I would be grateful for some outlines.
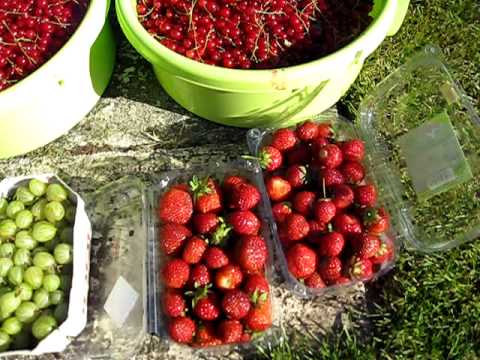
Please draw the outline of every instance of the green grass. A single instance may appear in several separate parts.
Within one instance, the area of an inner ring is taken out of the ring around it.
[[[260,350],[256,357],[260,359],[290,360],[315,359],[480,359],[480,241],[475,241],[444,253],[429,255],[403,250],[395,269],[381,281],[367,286],[371,305],[366,313],[360,313],[352,308],[349,314],[355,325],[349,329],[336,329],[326,338],[318,338],[299,334],[273,348]],[[480,108],[480,2],[476,0],[419,0],[412,2],[403,27],[395,37],[387,39],[377,51],[368,59],[360,76],[340,105],[340,109],[351,114],[355,113],[361,100],[377,83],[391,72],[416,50],[429,43],[437,44],[443,49],[446,59],[456,78],[471,97],[476,109]],[[366,320],[369,325],[367,331],[362,326]]]

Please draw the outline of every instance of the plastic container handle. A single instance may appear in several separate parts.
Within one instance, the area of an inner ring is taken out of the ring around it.
[[[411,0],[397,0],[397,7],[395,11],[395,17],[387,33],[387,36],[392,36],[396,34],[400,28],[405,18],[408,8],[410,1]]]

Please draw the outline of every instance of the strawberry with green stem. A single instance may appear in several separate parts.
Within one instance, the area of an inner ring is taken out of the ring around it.
[[[241,157],[248,160],[256,160],[260,163],[261,168],[267,171],[274,171],[281,167],[283,163],[283,156],[281,152],[276,148],[272,146],[264,146],[259,152],[257,157],[246,155]]]
[[[390,223],[390,219],[388,214],[384,208],[378,208],[380,209],[372,208],[367,208],[363,213],[363,221],[365,228],[367,232],[373,235],[379,235],[388,231]]]
[[[226,291],[221,303],[223,311],[229,319],[239,320],[243,318],[247,315],[250,310],[251,306],[250,300],[247,294],[240,290],[236,289],[234,290]]]
[[[193,194],[194,206],[195,210],[201,213],[207,213],[211,212],[215,213],[219,212],[222,208],[221,192],[220,188],[217,183],[214,179],[208,176],[202,179],[198,178],[197,176],[193,176],[190,182],[189,181],[190,188]]]

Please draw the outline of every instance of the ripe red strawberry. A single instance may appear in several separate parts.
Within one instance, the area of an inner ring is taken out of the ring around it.
[[[342,165],[340,169],[346,182],[352,184],[356,184],[360,182],[364,179],[365,175],[365,171],[363,166],[359,163],[354,161],[345,161]]]
[[[201,261],[203,255],[207,248],[207,242],[203,239],[196,236],[192,236],[186,243],[183,249],[182,259],[189,264],[195,264]]]
[[[330,187],[334,185],[342,184],[346,181],[342,173],[337,169],[331,169],[327,168],[325,169],[321,169],[319,173],[319,186],[322,187],[324,181],[326,187]]]
[[[194,299],[193,308],[195,315],[199,318],[203,320],[210,321],[217,319],[220,315],[220,310],[217,299],[216,295],[213,293],[205,293]]]
[[[325,288],[326,286],[323,280],[320,275],[316,272],[315,271],[312,275],[305,279],[305,285],[310,288],[317,288],[315,289]]]
[[[225,177],[222,184],[223,190],[227,193],[231,191],[236,185],[243,183],[248,183],[247,179],[241,176],[237,175],[230,175],[226,177]]]
[[[248,210],[244,211],[237,211],[233,212],[228,215],[228,222],[232,227],[234,231],[238,234],[245,235],[254,235],[258,234],[261,225],[260,221],[254,213]]]
[[[319,249],[319,255],[324,256],[338,256],[342,251],[345,245],[345,240],[342,234],[338,232],[332,231],[320,237],[319,244],[320,242]]]
[[[333,130],[330,123],[322,123],[318,125],[318,137],[329,138],[333,136]]]
[[[253,185],[248,183],[242,183],[232,187],[234,188],[230,191],[228,205],[230,209],[245,210],[249,210],[255,207],[260,201],[261,197],[260,193],[257,188]]]
[[[197,330],[195,336],[195,341],[196,343],[201,345],[207,343],[208,343],[216,339],[215,329],[214,328],[213,323],[203,321],[205,322],[201,322],[197,327]]]
[[[168,330],[170,337],[175,341],[181,343],[185,343],[187,344],[192,342],[196,330],[196,326],[194,321],[188,317],[179,317],[175,318],[171,318],[169,323]]]
[[[166,255],[170,255],[176,253],[182,246],[187,238],[188,238],[192,235],[189,229],[183,225],[171,223],[167,223],[162,226],[160,230],[160,246],[163,251]]]
[[[353,140],[346,141],[341,144],[341,149],[343,153],[345,159],[358,162],[362,161],[364,157],[365,151],[364,143],[361,140],[357,139],[351,139]]]
[[[335,217],[336,213],[336,207],[332,200],[328,199],[319,199],[314,206],[314,211],[315,217],[319,222],[323,224],[327,224]]]
[[[252,307],[250,311],[247,315],[244,320],[245,326],[249,329],[254,332],[267,330],[272,324],[271,304],[269,300],[255,307]]]
[[[251,333],[247,332],[244,332],[242,335],[241,339],[240,340],[241,343],[250,342],[252,340],[252,336]]]
[[[310,228],[309,237],[314,238],[327,229],[325,228],[327,228],[325,223],[322,223],[317,220],[310,219],[312,220],[308,220],[309,228]]]
[[[164,222],[176,223],[181,224],[186,224],[190,219],[192,215],[193,211],[193,204],[191,195],[186,191],[176,188],[171,188],[162,196],[159,202],[158,211],[158,215],[160,219]]]
[[[240,290],[229,290],[224,296],[222,302],[222,308],[224,312],[229,319],[239,320],[243,318],[247,315],[250,310],[251,306],[249,297],[245,293]]]
[[[293,148],[297,144],[298,140],[293,130],[287,128],[283,128],[275,131],[273,135],[272,140],[270,145],[276,148],[282,152],[285,152]]]
[[[314,192],[308,191],[302,191],[297,193],[296,193],[293,198],[292,203],[295,210],[299,213],[305,216],[309,216],[309,215],[312,211],[316,196]]]
[[[388,213],[383,208],[377,209],[371,208],[367,208],[363,215],[363,221],[367,232],[373,235],[379,235],[385,232],[389,229],[389,225],[390,221]]]
[[[303,186],[307,184],[308,180],[307,168],[305,166],[296,164],[288,167],[286,171],[285,177],[286,179],[290,184],[293,188],[298,188]]]
[[[318,128],[318,124],[310,120],[306,121],[301,124],[297,125],[296,131],[297,137],[301,140],[305,142],[307,142],[317,137],[319,132]]]
[[[290,203],[284,202],[279,202],[281,203],[277,203],[272,206],[272,210],[274,218],[277,223],[283,223],[286,219],[286,217],[292,213],[292,211]]]
[[[208,268],[213,269],[217,269],[227,265],[229,262],[229,260],[227,256],[224,251],[220,248],[216,246],[215,246],[207,248],[204,254],[203,259]]]
[[[162,273],[164,281],[166,286],[172,288],[180,288],[184,287],[188,280],[189,279],[190,271],[189,265],[184,261],[180,259],[172,259],[167,263],[163,269]]]
[[[377,200],[377,193],[374,185],[370,184],[365,184],[367,185],[362,185],[357,187],[355,190],[355,202],[361,206],[371,207],[374,206]]]
[[[242,338],[243,332],[243,325],[237,320],[224,320],[219,323],[218,328],[219,335],[221,340],[226,344],[230,344],[240,342]]]
[[[270,291],[268,281],[263,275],[259,274],[253,274],[248,277],[245,283],[244,288],[245,293],[247,294],[254,305],[258,305],[260,303],[267,301],[268,297]]]
[[[276,148],[272,146],[264,146],[260,151],[258,155],[258,160],[263,170],[270,171],[274,171],[278,169],[282,165],[283,161],[283,156],[281,152]],[[247,159],[251,157],[246,156]]]
[[[205,265],[201,264],[195,264],[197,265],[193,266],[190,272],[190,276],[188,282],[190,286],[190,287],[195,288],[204,287],[211,283],[211,278],[210,273],[208,269]]]
[[[312,275],[315,271],[317,264],[317,256],[315,252],[309,247],[305,245],[301,244],[296,244],[289,249],[286,254],[287,263],[289,271],[295,278],[299,279],[303,279],[308,277]]]
[[[376,236],[370,235],[364,233],[356,236],[356,240],[354,242],[356,250],[356,256],[360,258],[369,258],[375,255],[379,249],[381,244],[380,239]]]
[[[218,270],[215,276],[215,285],[218,289],[223,290],[231,290],[237,288],[243,280],[243,274],[239,266],[230,264],[223,267]]]
[[[175,317],[185,316],[186,304],[181,292],[177,290],[171,289],[167,289],[164,295],[163,303],[166,316]]]
[[[221,192],[220,188],[218,184],[213,178],[209,177],[204,178],[200,180],[197,176],[193,176],[190,182],[190,187],[193,194],[194,202],[194,206],[195,210],[201,213],[218,212],[222,209],[222,203]]]
[[[272,201],[281,201],[286,199],[290,194],[292,189],[290,183],[286,180],[279,176],[272,176],[266,180],[266,189],[269,196]]]
[[[249,235],[245,235],[240,238],[237,243],[236,252],[236,256],[238,263],[247,274],[251,274],[259,272],[263,269],[267,259],[268,255],[268,251],[266,243],[264,239],[260,236]]]
[[[343,160],[343,156],[342,152],[338,146],[334,144],[328,144],[320,149],[316,154],[319,165],[324,168],[331,168],[329,169],[337,168],[341,164]]]
[[[349,186],[345,184],[339,184],[341,185],[336,185],[332,187],[332,200],[335,205],[338,209],[344,209],[348,207],[353,204],[354,198],[354,193],[350,186]]]
[[[317,137],[311,141],[311,149],[313,154],[318,154],[320,150],[320,149],[329,144],[329,142],[327,138],[323,137]]]
[[[351,277],[355,279],[363,280],[367,279],[373,275],[373,266],[372,262],[368,259],[364,259],[355,257],[351,259],[349,272]]]
[[[308,235],[310,230],[309,225],[307,221],[304,216],[298,214],[292,213],[294,214],[289,215],[284,223],[288,238],[293,241],[297,241],[302,239]]]
[[[370,258],[373,264],[378,264],[380,265],[388,261],[392,260],[394,253],[394,247],[392,241],[388,239],[380,245],[380,247],[373,257]]]
[[[287,163],[290,165],[296,165],[307,164],[311,162],[311,152],[309,148],[304,144],[298,144],[296,147],[291,150],[287,152],[286,156],[287,158]]]
[[[336,285],[338,285],[347,284],[351,282],[351,279],[347,277],[343,276],[340,276],[340,277],[332,281],[331,284]]]
[[[216,213],[195,213],[192,218],[192,222],[194,230],[199,234],[207,234],[213,232],[219,223],[219,219]]]
[[[319,273],[323,280],[329,283],[334,281],[340,277],[342,273],[342,264],[341,260],[337,257],[324,257],[320,262],[318,269]]]
[[[344,213],[342,214],[337,214],[333,220],[333,226],[335,230],[345,235],[349,235],[360,234],[362,231],[361,223],[356,216]]]

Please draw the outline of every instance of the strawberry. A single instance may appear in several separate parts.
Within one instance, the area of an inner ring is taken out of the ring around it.
[[[376,236],[371,235],[363,233],[356,236],[355,242],[356,253],[357,257],[362,258],[369,258],[375,255],[379,249],[381,244],[380,239]]]
[[[269,291],[270,293],[269,285],[267,279],[263,275],[259,274],[253,274],[248,277],[245,283],[244,288],[245,293],[250,297],[250,299],[254,305],[257,305],[264,302],[268,299]]]
[[[333,220],[333,228],[344,235],[349,235],[360,234],[362,231],[361,223],[356,216],[348,214],[337,214]]]
[[[257,188],[253,185],[248,183],[242,183],[233,187],[231,191],[230,190],[228,205],[230,209],[245,210],[249,210],[255,207],[260,201],[261,197],[260,193]]]
[[[218,216],[214,213],[195,213],[192,218],[192,222],[194,230],[199,234],[206,234],[210,233],[214,231],[218,224],[219,220]]]
[[[301,124],[297,125],[296,132],[297,137],[302,141],[307,142],[317,137],[319,132],[318,125],[314,122],[310,120],[309,120],[307,121],[306,121]]]
[[[331,199],[319,199],[314,206],[314,212],[316,220],[321,223],[323,224],[327,224],[335,217],[336,213],[336,207]]]
[[[160,230],[160,246],[163,251],[166,255],[171,255],[177,252],[183,245],[186,239],[192,235],[189,229],[183,225],[172,223],[167,223],[162,226]]]
[[[270,145],[276,148],[282,152],[285,152],[293,148],[297,144],[298,140],[294,132],[288,128],[284,128],[275,131],[272,137],[272,140]]]
[[[309,216],[313,208],[315,202],[316,194],[310,191],[302,191],[297,193],[296,193],[294,197],[293,198],[292,203],[295,210],[299,213],[305,216]]]
[[[292,187],[288,181],[279,176],[273,176],[268,178],[266,182],[266,189],[269,196],[272,201],[281,201],[287,198],[290,194]]]
[[[186,306],[185,301],[180,291],[172,289],[167,289],[164,295],[163,303],[166,316],[175,317],[185,316]]]
[[[312,140],[310,144],[311,148],[313,154],[318,154],[319,150],[330,143],[329,142],[327,138],[323,137],[316,137],[316,138]]]
[[[191,343],[193,339],[196,330],[196,326],[194,321],[188,317],[179,317],[170,319],[168,330],[170,337],[175,341],[181,343]]]
[[[323,280],[320,275],[316,272],[315,272],[307,278],[305,280],[305,285],[310,288],[317,288],[315,289],[325,288],[326,286]]]
[[[160,198],[158,209],[158,217],[164,222],[176,223],[181,224],[186,224],[191,218],[193,211],[193,204],[191,195],[188,192],[178,188],[171,188]]]
[[[309,225],[307,221],[303,215],[293,213],[287,217],[285,222],[285,226],[287,233],[288,238],[292,241],[297,241],[302,239],[308,235],[310,230]]]
[[[296,164],[288,167],[286,171],[285,176],[286,179],[290,184],[293,188],[299,188],[307,184],[308,180],[307,168],[305,166]]]
[[[262,168],[267,171],[274,171],[278,169],[282,165],[283,161],[283,156],[281,152],[276,148],[272,146],[265,146],[260,150],[257,158]],[[250,158],[248,155],[244,158]]]
[[[233,212],[228,215],[228,222],[236,233],[242,235],[256,235],[259,231],[261,225],[260,221],[254,213],[248,210],[244,211],[237,211]]]
[[[331,168],[329,169],[337,168],[341,164],[343,160],[343,156],[342,152],[338,146],[334,144],[328,144],[321,148],[316,154],[317,159],[320,166],[324,168]]]
[[[331,284],[336,285],[340,285],[347,284],[351,282],[351,279],[347,277],[343,276],[341,276],[331,282]]]
[[[195,342],[198,344],[206,343],[211,341],[215,339],[216,337],[215,330],[213,326],[213,323],[209,322],[202,322],[197,326],[197,330],[195,336]]]
[[[192,236],[186,243],[183,249],[182,258],[186,263],[191,264],[195,264],[201,261],[203,255],[207,248],[207,242],[203,239],[196,236]]]
[[[219,212],[222,208],[221,191],[219,186],[215,180],[210,177],[200,179],[196,176],[193,176],[189,184],[194,198],[194,207],[196,211],[202,213],[215,212],[213,213]]]
[[[217,319],[220,315],[220,310],[217,299],[216,295],[212,293],[208,293],[208,290],[193,299],[193,311],[196,316],[202,320],[211,321]]]
[[[358,205],[366,207],[370,207],[374,206],[377,200],[377,194],[375,186],[371,184],[365,184],[367,185],[362,185],[357,187],[355,190],[355,200]]]
[[[250,332],[244,332],[241,337],[240,342],[243,343],[250,342],[252,340],[252,336]]]
[[[292,213],[292,211],[290,203],[286,202],[279,202],[281,203],[277,203],[272,206],[272,210],[274,218],[277,223],[283,223],[286,219],[286,217]]]
[[[363,180],[365,176],[365,172],[364,168],[359,162],[351,161],[345,161],[342,165],[340,169],[346,182],[351,184],[355,184],[359,183]]]
[[[237,320],[224,320],[219,323],[218,328],[219,335],[221,340],[226,344],[230,344],[240,342],[242,338],[243,332],[243,325]]]
[[[337,256],[341,253],[343,249],[345,244],[345,240],[342,234],[338,232],[332,231],[320,237],[319,255],[324,256]]]
[[[329,283],[334,281],[340,277],[342,273],[342,264],[341,260],[337,257],[324,257],[320,262],[318,269],[320,275],[322,279]]]
[[[353,203],[354,199],[354,193],[351,187],[345,184],[339,184],[341,185],[336,185],[332,187],[332,200],[335,205],[338,209],[344,209],[348,207]]]
[[[355,257],[351,259],[349,272],[352,278],[356,279],[363,280],[367,279],[373,275],[373,265],[371,261],[368,259]]]
[[[195,288],[204,287],[210,283],[211,282],[211,278],[210,273],[208,269],[205,265],[201,264],[195,264],[197,265],[193,266],[190,272],[190,276],[188,282],[190,286],[190,287]]]
[[[382,243],[377,251],[374,256],[370,258],[373,264],[377,264],[380,265],[392,259],[394,254],[394,247],[392,242],[389,238],[386,241]]]
[[[365,151],[364,143],[361,140],[357,139],[351,139],[353,140],[346,141],[341,144],[341,149],[346,160],[356,161],[358,162],[362,161],[364,157]]]
[[[224,245],[226,240],[230,237],[230,234],[233,229],[231,225],[226,223],[223,217],[219,217],[218,220],[218,225],[211,235],[210,238],[210,244],[223,246]]]
[[[244,318],[250,310],[251,306],[249,297],[243,291],[239,290],[229,290],[224,296],[222,302],[222,308],[227,317],[227,318],[237,320]]]
[[[289,165],[293,165],[298,164],[296,165],[305,164],[311,162],[311,152],[309,148],[304,144],[298,144],[296,147],[291,150],[287,152],[286,156],[287,158],[287,162]]]
[[[237,185],[243,183],[245,184],[248,183],[248,180],[241,176],[237,175],[230,175],[226,177],[225,177],[222,184],[223,190],[227,193],[231,191]]]
[[[367,232],[373,235],[379,235],[385,232],[389,229],[389,225],[390,221],[388,213],[386,212],[384,208],[377,209],[371,208],[367,208],[363,215],[363,221]]]
[[[309,247],[305,245],[301,244],[296,244],[289,249],[286,254],[286,258],[289,271],[295,278],[299,279],[303,279],[308,277],[312,275],[315,271],[317,264],[317,256],[315,252]]]
[[[215,285],[218,289],[223,290],[231,290],[237,288],[243,280],[243,274],[239,266],[230,264],[219,269],[215,275]]]
[[[247,274],[251,274],[256,273],[262,270],[267,260],[268,255],[268,251],[266,243],[264,239],[260,236],[246,235],[241,237],[238,241],[236,251],[236,256],[238,263]]]
[[[318,125],[318,137],[329,138],[331,138],[333,135],[333,130],[330,123],[322,123]]]
[[[217,269],[227,265],[229,263],[229,259],[228,258],[224,251],[220,248],[216,246],[215,246],[207,248],[204,254],[203,259],[203,260],[209,269]]]
[[[326,226],[325,223],[322,223],[317,220],[311,220],[308,220],[309,228],[310,228],[309,237],[314,238],[326,230]]]
[[[162,273],[164,281],[166,286],[172,288],[180,288],[184,287],[188,280],[189,279],[190,271],[189,265],[184,261],[180,259],[173,259],[168,262],[164,267]]]
[[[322,186],[324,181],[326,187],[330,187],[334,185],[342,184],[346,181],[342,173],[338,169],[334,169],[326,168],[325,169],[321,169],[319,173],[319,185]]]
[[[271,304],[269,300],[256,307],[252,307],[250,311],[247,315],[244,320],[245,326],[249,329],[254,332],[263,331],[267,330],[272,324]]]

